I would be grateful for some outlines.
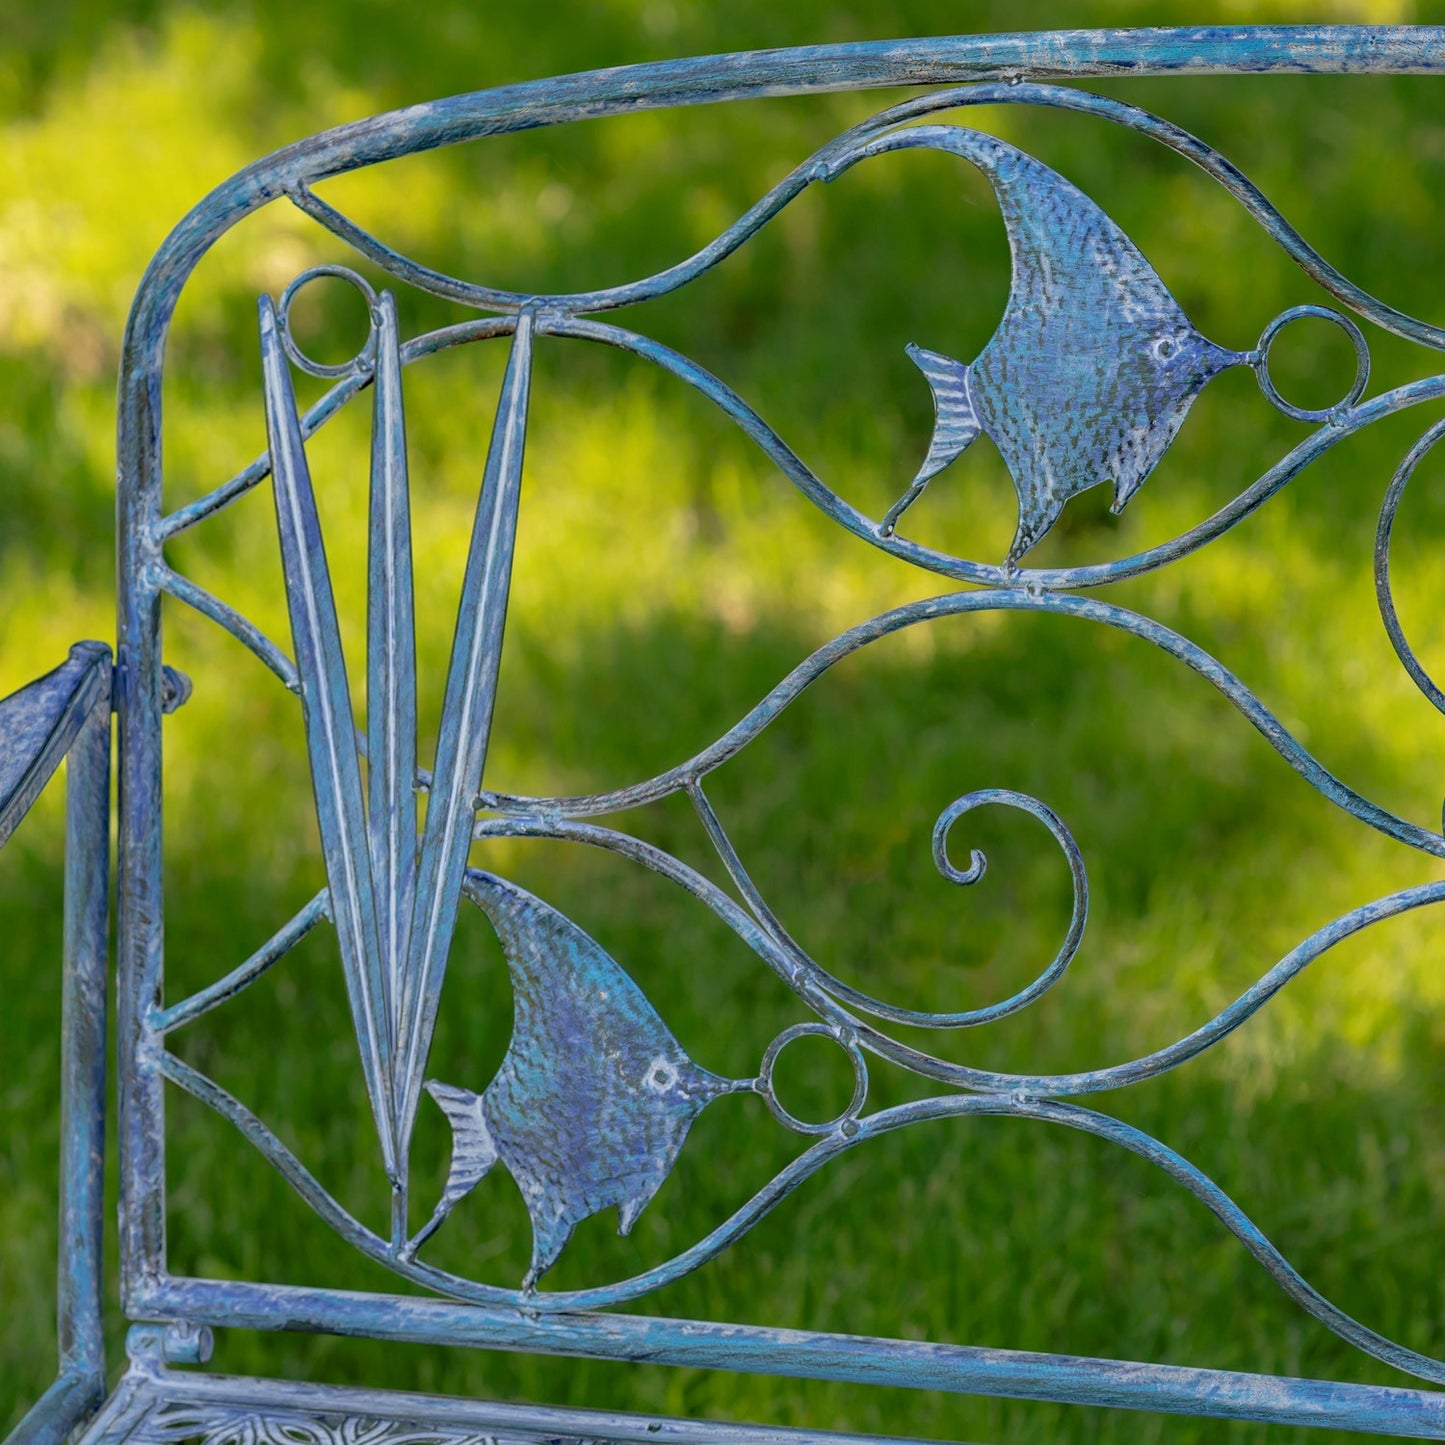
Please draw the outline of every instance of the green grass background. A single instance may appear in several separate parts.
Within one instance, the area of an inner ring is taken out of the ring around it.
[[[755,877],[798,937],[834,971],[897,1002],[955,1008],[1000,998],[1037,972],[1061,939],[1069,908],[1064,862],[1037,823],[979,812],[954,837],[990,851],[986,882],[959,892],[928,861],[932,820],[959,793],[993,785],[1033,792],[1065,817],[1089,860],[1095,907],[1080,958],[1043,1002],[998,1026],[918,1041],[979,1066],[1042,1071],[1110,1064],[1167,1043],[1217,1011],[1300,939],[1349,907],[1440,872],[1326,805],[1203,682],[1145,645],[1062,618],[953,620],[879,644],[837,670],[714,781],[710,793]],[[112,635],[113,380],[127,300],[166,229],[207,189],[265,150],[320,128],[430,96],[628,60],[783,44],[1068,24],[1440,19],[1411,0],[1200,4],[678,3],[318,3],[0,4],[0,694],[55,664],[75,637]],[[856,620],[944,588],[832,527],[699,399],[643,364],[571,342],[539,347],[517,568],[488,786],[561,792],[624,783],[679,759],[724,730],[809,649]],[[635,1308],[679,1315],[1403,1384],[1302,1315],[1194,1201],[1131,1155],[1033,1122],[978,1119],[897,1133],[825,1169],[727,1255]],[[1236,1036],[1177,1074],[1097,1102],[1183,1151],[1233,1195],[1317,1286],[1364,1322],[1422,1351],[1445,1351],[1444,927],[1429,913],[1386,924],[1325,957]],[[1007,295],[1007,251],[991,192],[962,162],[915,153],[874,162],[801,201],[696,287],[622,319],[692,354],[741,390],[831,484],[877,516],[917,465],[932,420],[926,389],[902,351],[910,339],[967,360],[985,342]],[[634,116],[422,156],[327,186],[323,193],[407,252],[466,277],[541,289],[601,285],[650,272],[704,244],[804,154],[893,97],[857,94]],[[1327,766],[1382,803],[1426,824],[1439,817],[1445,727],[1394,661],[1373,604],[1369,560],[1376,510],[1394,465],[1439,408],[1401,416],[1343,444],[1240,528],[1183,564],[1107,593],[1188,633],[1242,675]],[[276,682],[230,639],[176,607],[166,613],[168,659],[195,677],[195,699],[167,724],[168,995],[179,997],[231,968],[322,882],[298,714]],[[1191,127],[1242,166],[1329,259],[1377,294],[1438,322],[1445,314],[1439,231],[1445,140],[1439,81],[1277,78],[1100,84]],[[221,1339],[217,1366],[325,1379],[988,1441],[1284,1441],[1313,1432],[641,1367],[243,1333]],[[51,1374],[62,789],[53,787],[0,863],[0,1426],[15,1420]],[[1171,154],[1095,120],[1013,108],[968,117],[1043,157],[1102,203],[1137,241],[1207,335],[1243,349],[1284,306],[1324,299],[1220,190]],[[638,980],[694,1058],[742,1075],[801,1007],[702,907],[624,861],[548,843],[475,850],[591,930]],[[269,1120],[347,1206],[379,1226],[386,1202],[332,942],[319,932],[244,997],[186,1033],[179,1048]],[[345,250],[294,212],[248,219],[208,257],[180,308],[167,377],[167,503],[201,495],[262,448],[254,296]],[[171,1263],[177,1271],[388,1289],[395,1283],[333,1239],[225,1123],[171,1095]],[[493,345],[428,360],[408,373],[424,748],[429,749],[503,351]],[[1211,385],[1167,459],[1121,520],[1093,493],[1075,501],[1037,559],[1094,562],[1170,537],[1233,496],[1303,435],[1233,372]],[[632,1274],[698,1239],[799,1149],[754,1099],[725,1099],[704,1115],[675,1173],[626,1242],[603,1216],[584,1224],[548,1282],[562,1288]],[[366,403],[329,426],[311,448],[359,707],[363,707]],[[506,1046],[506,972],[483,919],[466,914],[454,947],[432,1072],[481,1089]],[[271,504],[264,488],[174,545],[170,559],[287,641]],[[916,534],[981,560],[1001,559],[1013,526],[1013,490],[986,441],[938,481],[911,521]],[[1427,664],[1445,670],[1442,474],[1428,462],[1405,500],[1397,549],[1400,611]],[[516,1187],[498,1170],[438,1236],[436,1260],[500,1284],[520,1279],[530,1238]],[[1317,405],[1343,392],[1348,348],[1321,325],[1280,343],[1280,385]],[[797,1110],[822,1117],[846,1097],[846,1070],[826,1045],[788,1054],[781,1084]],[[300,310],[298,325],[331,358],[356,345],[358,308],[339,285]],[[717,875],[691,812],[668,804],[623,823]],[[418,1210],[429,1207],[446,1168],[445,1125],[426,1104],[417,1141]],[[1375,334],[1375,390],[1437,370],[1430,354]],[[461,317],[441,301],[402,294],[406,335]],[[919,1096],[920,1083],[877,1064],[873,1104]]]

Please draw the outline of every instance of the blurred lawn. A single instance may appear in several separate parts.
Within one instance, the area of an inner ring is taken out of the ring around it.
[[[1194,1028],[1330,917],[1439,870],[1330,809],[1200,680],[1145,646],[1062,618],[965,618],[885,641],[836,670],[709,789],[755,877],[798,937],[834,971],[896,1001],[950,1008],[1004,997],[1051,956],[1068,918],[1065,865],[1036,823],[978,813],[954,837],[990,850],[987,882],[959,894],[928,863],[928,829],[947,801],[978,786],[1034,792],[1066,818],[1090,862],[1094,915],[1075,969],[1036,1007],[989,1030],[921,1041],[980,1066],[1037,1071],[1110,1064]],[[325,126],[434,95],[604,64],[752,46],[1080,23],[1443,18],[1406,0],[1304,5],[973,4],[683,6],[662,0],[531,6],[328,4],[10,3],[0,22],[0,695],[54,664],[74,637],[110,635],[115,353],[130,295],[163,233],[205,190],[265,150]],[[559,792],[623,783],[680,758],[723,730],[819,641],[886,606],[944,589],[831,527],[698,399],[637,361],[553,341],[539,348],[519,556],[488,787]],[[979,1119],[890,1136],[821,1173],[728,1255],[638,1307],[652,1312],[1400,1383],[1301,1315],[1194,1202],[1131,1156],[1030,1122]],[[1392,922],[1331,953],[1229,1042],[1175,1075],[1101,1102],[1209,1170],[1320,1289],[1366,1323],[1422,1351],[1445,1352],[1443,923],[1429,914]],[[907,340],[969,359],[987,339],[1007,293],[1007,249],[989,189],[966,164],[917,153],[874,162],[797,204],[715,274],[623,321],[682,348],[738,387],[824,477],[877,516],[916,465],[932,418]],[[627,117],[408,160],[322,192],[407,252],[463,276],[543,289],[604,284],[650,272],[706,242],[805,153],[892,97],[872,94]],[[1349,440],[1234,533],[1182,565],[1108,593],[1188,633],[1242,675],[1331,769],[1389,807],[1424,823],[1439,817],[1441,721],[1394,662],[1373,604],[1369,565],[1375,513],[1394,464],[1436,412],[1419,411]],[[195,699],[168,724],[168,989],[175,998],[229,969],[321,883],[298,715],[272,678],[227,638],[178,608],[167,613],[167,658],[196,678]],[[1324,254],[1367,288],[1436,322],[1445,317],[1438,220],[1445,151],[1439,81],[1281,79],[1101,85],[1191,127],[1244,167]],[[220,1342],[220,1368],[980,1440],[1283,1441],[1300,1432],[657,1369],[242,1334]],[[51,1373],[61,797],[54,788],[0,863],[5,999],[0,1036],[0,1428]],[[1059,167],[1121,221],[1209,336],[1242,349],[1282,307],[1322,298],[1224,195],[1172,155],[1087,118],[1012,110],[968,115]],[[631,970],[695,1058],[743,1074],[800,1007],[710,915],[631,865],[547,843],[476,851],[579,920]],[[376,1225],[385,1200],[331,937],[315,936],[251,992],[186,1035],[181,1050],[269,1119],[346,1205]],[[353,258],[294,212],[249,219],[204,264],[179,312],[167,385],[168,504],[207,491],[262,449],[253,299],[312,263]],[[176,1271],[390,1288],[395,1282],[335,1242],[225,1124],[171,1096],[171,1256]],[[479,346],[409,372],[424,744],[429,749],[502,352]],[[1216,382],[1123,520],[1095,493],[1075,502],[1037,560],[1103,560],[1169,537],[1233,496],[1304,434],[1232,373]],[[704,1115],[676,1172],[626,1242],[602,1216],[585,1224],[547,1283],[561,1288],[632,1273],[687,1247],[798,1151],[753,1099],[727,1099]],[[286,640],[271,503],[264,489],[175,545],[172,561]],[[465,915],[454,950],[433,1073],[481,1089],[506,1044],[505,970],[483,920]],[[360,706],[366,405],[331,424],[311,449]],[[1013,490],[986,442],[941,479],[911,519],[914,533],[985,561],[1001,558],[1013,529]],[[1441,671],[1445,501],[1431,460],[1404,503],[1397,549],[1400,611],[1426,662]],[[517,1190],[499,1170],[452,1218],[433,1255],[447,1266],[510,1285],[525,1268],[529,1235]],[[1281,347],[1281,386],[1313,405],[1344,391],[1348,348],[1305,328]],[[846,1086],[829,1051],[800,1048],[783,1085],[800,1112],[832,1112]],[[623,823],[715,873],[692,814],[669,804]],[[321,352],[354,348],[358,315],[340,286],[302,317]],[[1374,336],[1374,391],[1435,370],[1429,354]],[[441,1185],[448,1140],[434,1110],[418,1126],[419,1206]],[[443,302],[402,295],[406,335],[458,318]],[[918,1095],[918,1082],[877,1065],[874,1105]]]

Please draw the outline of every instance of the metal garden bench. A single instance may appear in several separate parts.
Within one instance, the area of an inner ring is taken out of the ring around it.
[[[118,649],[85,641],[54,671],[0,704],[0,844],[6,840],[63,758],[68,760],[59,1380],[10,1437],[18,1445],[51,1445],[76,1432],[95,1445],[534,1441],[778,1441],[818,1437],[784,1429],[459,1400],[205,1373],[213,1329],[292,1330],[997,1395],[1445,1438],[1445,1365],[1372,1332],[1319,1295],[1213,1182],[1167,1145],[1086,1104],[1085,1096],[1159,1075],[1219,1042],[1332,944],[1378,920],[1445,898],[1445,882],[1411,887],[1340,917],[1301,944],[1218,1015],[1155,1054],[1078,1075],[1003,1076],[926,1053],[897,1037],[896,1025],[964,1026],[1022,1010],[1060,978],[1080,946],[1089,893],[1083,860],[1068,827],[1038,799],[998,788],[969,793],[942,808],[931,841],[938,870],[957,884],[982,876],[981,854],[963,868],[948,853],[953,824],[984,804],[1023,809],[1053,832],[1075,881],[1072,924],[1048,969],[1014,997],[949,1014],[910,1010],[870,997],[829,974],[768,908],[703,785],[833,663],[882,636],[941,617],[990,611],[1057,613],[1143,637],[1214,684],[1306,783],[1365,825],[1438,859],[1443,836],[1395,816],[1333,777],[1225,666],[1166,626],[1090,595],[1090,588],[1164,567],[1221,535],[1342,439],[1386,416],[1445,396],[1441,375],[1368,397],[1367,325],[1441,351],[1445,331],[1388,307],[1331,268],[1225,157],[1167,120],[1078,86],[1090,77],[1246,73],[1441,73],[1445,30],[1331,27],[1072,33],[938,39],[723,56],[584,74],[436,101],[323,133],[257,162],[203,200],[167,238],[139,286],[125,338],[119,390]],[[870,546],[962,587],[862,622],[807,658],[710,747],[620,791],[564,798],[482,791],[512,565],[534,348],[555,338],[602,343],[654,363],[716,404],[839,529],[839,546]],[[1437,1388],[1373,1386],[677,1319],[614,1311],[718,1256],[805,1178],[889,1131],[967,1115],[1022,1116],[1093,1134],[1141,1157],[1198,1199],[1306,1312],[1363,1351]],[[997,197],[1012,249],[1013,289],[998,331],[972,359],[912,349],[935,398],[936,426],[926,460],[886,514],[866,516],[817,477],[740,395],[678,351],[602,318],[610,309],[681,289],[735,250],[806,190],[871,158],[911,147],[944,152],[981,171]],[[888,85],[921,89],[821,147],[701,252],[655,275],[582,294],[522,295],[428,270],[323,201],[314,184],[389,159],[492,135],[648,108]],[[248,647],[300,700],[328,886],[248,958],[186,998],[166,991],[161,879],[162,737],[190,684],[162,663],[160,601],[185,602]],[[351,248],[368,271],[474,309],[475,319],[403,339],[393,295],[346,267],[319,268],[358,287],[370,317],[369,339],[350,363],[320,366],[292,338],[290,306],[315,269],[259,302],[259,356],[269,453],[196,502],[162,507],[161,382],[170,317],[197,263],[232,226],[265,205],[297,206]],[[1232,352],[1201,335],[1106,207],[1018,148],[968,127],[969,106],[1047,106],[1103,118],[1187,157],[1219,184],[1321,288],[1320,302],[1267,319],[1255,349]],[[620,963],[558,909],[497,874],[468,866],[474,839],[551,838],[608,849],[670,881],[724,921],[795,997],[796,1022],[760,1046],[754,1074],[725,1078],[688,1054]],[[273,1126],[167,1048],[169,1036],[236,997],[316,926],[336,929],[360,1068],[391,1196],[378,1232],[329,1194]],[[227,1119],[337,1235],[414,1290],[395,1294],[176,1276],[167,1267],[163,1099],[180,1090]],[[435,758],[419,769],[408,470],[400,377],[408,362],[486,338],[509,350],[468,552]],[[1077,492],[1110,481],[1116,511],[1145,483],[1202,388],[1230,367],[1251,368],[1267,402],[1314,427],[1301,444],[1202,525],[1136,556],[1095,565],[1038,570],[1028,556]],[[642,1274],[559,1292],[545,1278],[580,1221],[614,1205],[623,1234],[670,1174],[696,1118],[723,1094],[760,1094],[777,1126],[800,1136],[796,1159],[709,1234]],[[373,415],[365,731],[358,731],[304,443],[348,403]],[[431,1079],[427,1067],[454,927],[464,898],[485,913],[506,954],[515,1002],[513,1042],[481,1094]],[[258,487],[272,492],[291,632],[289,650],[167,563],[166,544]],[[909,506],[982,431],[1003,455],[1019,497],[1017,534],[1003,558],[969,561],[909,540]],[[110,1392],[101,1335],[111,712],[118,736],[117,1018],[121,1297],[130,1365]],[[532,1223],[531,1268],[510,1286],[482,1283],[427,1262],[428,1245],[463,1196],[499,1165],[519,1186]],[[1273,339],[1301,313],[1327,318],[1354,344],[1356,379],[1337,405],[1310,411],[1285,400],[1269,375]],[[779,1052],[806,1034],[833,1040],[853,1072],[854,1096],[835,1119],[813,1122],[791,1114],[772,1084]],[[675,794],[692,804],[734,889],[730,894],[677,858],[598,819]],[[1439,708],[1445,700],[1407,642],[1390,597],[1390,539],[1403,488],[1445,427],[1435,423],[1406,455],[1384,500],[1374,564],[1381,616],[1402,664]],[[428,1093],[452,1126],[452,1162],[439,1202],[415,1196],[409,1163],[413,1128]],[[870,1070],[905,1069],[932,1084],[929,1098],[869,1111]],[[322,400],[299,413],[292,368],[332,380]]]

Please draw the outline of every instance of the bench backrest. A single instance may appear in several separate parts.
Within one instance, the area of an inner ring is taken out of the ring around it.
[[[748,746],[809,683],[875,640],[961,614],[1029,612],[1074,618],[1147,640],[1212,683],[1308,785],[1367,825],[1432,858],[1445,857],[1445,839],[1362,797],[1324,768],[1234,673],[1171,628],[1098,597],[1093,589],[1165,568],[1221,536],[1343,439],[1407,408],[1445,398],[1438,376],[1366,398],[1370,354],[1360,323],[1438,351],[1445,331],[1384,304],[1332,268],[1225,157],[1165,119],[1070,83],[1096,76],[1437,72],[1445,68],[1445,37],[1435,30],[1326,27],[953,38],[726,56],[573,76],[420,105],[321,134],[260,161],[211,194],[175,228],[145,276],[126,331],[119,411],[119,1025],[123,1296],[129,1317],[184,1327],[282,1328],[1386,1430],[1439,1428],[1439,1397],[1415,1391],[614,1312],[716,1258],[805,1180],[892,1131],[987,1114],[1030,1119],[1096,1136],[1147,1161],[1202,1202],[1304,1310],[1368,1354],[1438,1385],[1445,1367],[1349,1318],[1311,1287],[1219,1187],[1167,1144],[1086,1103],[1088,1097],[1160,1076],[1229,1036],[1314,957],[1367,924],[1445,897],[1445,883],[1425,883],[1340,916],[1189,1035],[1144,1057],[1073,1075],[1004,1073],[957,1062],[909,1029],[958,1030],[1025,1010],[1065,974],[1084,937],[1089,878],[1069,826],[1041,799],[1000,787],[940,800],[931,848],[943,878],[969,885],[986,865],[949,851],[953,825],[982,806],[1023,810],[1052,834],[1073,878],[1073,907],[1059,951],[1030,984],[1006,998],[950,1011],[897,1006],[835,978],[780,922],[708,795],[709,776]],[[535,353],[564,340],[618,348],[690,386],[751,438],[801,494],[839,525],[839,547],[866,546],[961,587],[863,621],[810,655],[710,745],[618,790],[573,797],[503,794],[486,771],[521,493]],[[681,290],[749,241],[806,191],[893,151],[940,151],[981,172],[996,197],[1011,244],[1013,287],[999,330],[975,358],[912,350],[935,399],[936,424],[926,461],[885,512],[870,516],[837,492],[722,378],[606,313]],[[699,253],[654,275],[579,294],[525,294],[438,273],[358,225],[315,189],[333,177],[430,148],[641,109],[835,90],[928,86],[820,147]],[[165,992],[161,736],[179,684],[162,666],[162,598],[193,607],[248,647],[300,701],[327,886],[293,916],[263,922],[255,951],[183,999]],[[1261,319],[1257,346],[1233,351],[1203,336],[1108,209],[1033,156],[969,125],[972,107],[1052,106],[1126,127],[1196,163],[1318,283],[1320,302]],[[258,336],[268,451],[208,494],[168,512],[162,503],[162,378],[170,319],[196,264],[237,223],[266,205],[297,207],[347,245],[369,276],[458,303],[475,319],[403,338],[392,293],[348,267],[320,267],[260,300]],[[760,1046],[755,1066],[732,1077],[687,1052],[620,960],[551,902],[470,861],[474,840],[547,838],[608,850],[672,883],[718,917],[795,998],[796,1020]],[[168,1047],[168,1039],[246,990],[316,926],[334,927],[378,1156],[391,1187],[375,1228],[336,1198],[283,1140],[284,1121],[264,1119]],[[173,1276],[166,1261],[166,1091],[179,1089],[227,1118],[337,1234],[410,1293]],[[412,538],[402,373],[436,351],[487,341],[508,354],[469,544],[434,756],[419,759]],[[1230,368],[1252,369],[1266,402],[1312,426],[1298,446],[1204,522],[1135,556],[1040,569],[1029,557],[1074,496],[1104,480],[1121,509],[1148,478],[1203,388]],[[695,1121],[727,1094],[760,1095],[775,1127],[797,1134],[797,1156],[771,1179],[750,1180],[734,1214],[640,1273],[558,1291],[546,1281],[577,1224],[614,1205],[624,1232],[667,1179]],[[365,667],[349,672],[307,456],[306,440],[348,406],[372,411]],[[459,912],[468,902],[487,916],[506,957],[515,1011],[511,1044],[493,1078],[465,1088],[432,1078],[427,1065]],[[166,545],[260,488],[273,493],[291,636],[274,638],[167,563]],[[971,560],[911,539],[909,511],[935,475],[982,435],[1001,452],[1020,500],[1017,531],[1003,555]],[[530,1268],[512,1284],[486,1283],[427,1262],[427,1244],[490,1170],[505,1169],[521,1190],[534,1232]],[[1301,315],[1322,317],[1346,333],[1357,354],[1356,378],[1336,405],[1307,410],[1282,398],[1268,367],[1279,331]],[[311,360],[291,335],[292,299],[318,273],[343,277],[364,299],[370,331],[354,359],[328,368]],[[795,1117],[773,1084],[782,1051],[806,1035],[832,1041],[854,1079],[852,1098],[832,1120]],[[673,796],[693,809],[730,887],[629,831],[614,815]],[[1406,641],[1389,593],[1390,528],[1410,472],[1443,432],[1438,424],[1419,438],[1384,501],[1376,560],[1381,614],[1406,670],[1439,707],[1445,700]],[[452,1129],[451,1164],[437,1203],[413,1183],[412,1138],[428,1093]],[[869,1109],[870,1078],[897,1069],[922,1082],[908,1101]],[[330,389],[303,411],[293,388],[295,369],[328,380]],[[366,722],[353,724],[364,678]]]

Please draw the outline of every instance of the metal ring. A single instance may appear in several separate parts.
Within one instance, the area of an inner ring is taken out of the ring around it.
[[[1354,406],[1362,397],[1369,378],[1370,354],[1364,335],[1352,319],[1331,308],[1315,305],[1300,305],[1282,312],[1266,327],[1250,360],[1262,393],[1279,411],[1295,420],[1310,422],[1329,421],[1338,413]],[[1301,408],[1285,400],[1275,386],[1268,369],[1268,354],[1276,338],[1285,325],[1297,319],[1311,316],[1327,320],[1341,329],[1351,339],[1356,355],[1356,371],[1354,380],[1346,396],[1332,407],[1314,409]]]
[[[362,276],[344,265],[327,264],[308,269],[294,278],[283,292],[278,305],[278,324],[284,349],[291,360],[298,368],[316,377],[331,379],[340,378],[371,369],[376,329],[374,318],[377,301],[376,293]],[[368,305],[368,335],[360,350],[349,361],[334,365],[320,363],[307,356],[293,339],[290,323],[290,310],[295,297],[305,285],[321,277],[333,277],[347,281],[362,294]]]
[[[859,1045],[854,1038],[840,1038],[833,1028],[820,1022],[805,1022],[785,1028],[767,1047],[754,1088],[763,1098],[774,1117],[787,1128],[804,1135],[821,1136],[830,1134],[841,1127],[845,1130],[857,1117],[866,1099],[868,1084],[867,1064]],[[839,1044],[848,1055],[854,1071],[855,1086],[851,1100],[841,1113],[826,1122],[809,1123],[798,1118],[785,1108],[778,1099],[773,1084],[773,1074],[777,1058],[789,1042],[804,1036],[825,1037]]]

